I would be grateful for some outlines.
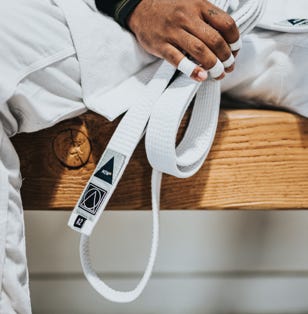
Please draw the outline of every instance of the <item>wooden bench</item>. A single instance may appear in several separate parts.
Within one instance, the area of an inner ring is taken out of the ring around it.
[[[220,114],[218,130],[210,155],[199,173],[188,179],[178,179],[165,175],[163,181],[161,205],[162,209],[251,209],[255,210],[278,209],[308,209],[308,125],[307,120],[296,115],[281,111],[246,109],[223,109]],[[61,123],[51,128],[35,133],[18,135],[13,140],[21,159],[23,182],[22,192],[25,210],[72,210],[77,200],[118,123],[119,119],[113,123],[96,114],[89,112],[76,118]],[[150,181],[151,169],[147,161],[142,143],[137,149],[118,187],[109,204],[108,209],[147,209],[151,208],[150,197]],[[187,121],[183,121],[182,134]]]

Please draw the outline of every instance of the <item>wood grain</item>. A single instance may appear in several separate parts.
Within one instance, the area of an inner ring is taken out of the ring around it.
[[[277,209],[308,209],[308,121],[293,114],[279,111],[244,109],[239,110],[227,109],[221,111],[214,145],[208,158],[202,169],[190,179],[178,179],[165,175],[163,179],[161,209],[252,209],[256,210]],[[34,133],[18,135],[13,140],[20,157],[23,179],[22,195],[25,209],[32,210],[72,210],[87,181],[90,176],[119,120],[111,123],[102,117],[90,112],[77,118],[63,122],[49,129]],[[138,147],[120,183],[109,204],[107,209],[150,209],[150,181],[151,169],[147,161],[142,143]],[[183,122],[181,134],[185,127],[187,120]]]

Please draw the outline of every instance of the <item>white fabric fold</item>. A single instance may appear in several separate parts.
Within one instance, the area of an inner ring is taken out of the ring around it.
[[[97,10],[94,9],[92,0],[53,0],[63,11],[66,17],[71,33],[80,65],[81,77],[83,92],[83,99],[86,107],[110,119],[114,119],[123,112],[121,112],[122,106],[118,108],[116,102],[109,103],[105,97],[105,93],[111,90],[140,71],[145,67],[157,59],[153,56],[145,52],[132,34],[124,30],[111,18],[101,14],[97,14]]]
[[[24,221],[20,194],[21,180],[18,157],[13,145],[6,134],[0,120],[0,216],[0,309],[0,313],[7,314],[15,313],[31,314],[31,307],[29,291],[29,280],[28,276],[26,254],[24,230]]]
[[[60,9],[49,0],[16,0],[14,1],[1,1],[0,6],[0,43],[1,47],[0,52],[0,72],[2,73],[0,77],[0,106],[8,100],[14,93],[17,84],[28,75],[53,63],[66,58],[75,54],[75,52],[69,30],[65,25],[66,21]]]
[[[282,32],[297,33],[308,32],[308,0],[284,0],[283,2],[280,0],[269,0],[267,6],[266,10],[258,25],[258,26],[268,30],[273,30]]]
[[[0,215],[0,265],[4,265],[5,253],[6,232],[7,222],[8,197],[8,175],[7,170],[4,166],[1,160],[0,161]],[[1,290],[3,278],[3,267],[0,267],[0,296],[1,294]],[[1,134],[0,135],[0,146],[1,144],[1,139],[2,141]],[[1,309],[1,302],[0,304],[0,311]]]

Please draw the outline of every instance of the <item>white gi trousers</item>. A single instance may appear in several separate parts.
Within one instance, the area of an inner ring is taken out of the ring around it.
[[[0,313],[6,314],[17,313],[31,313],[31,309],[28,286],[28,275],[26,265],[24,223],[22,209],[22,203],[20,195],[21,179],[19,173],[19,160],[13,146],[5,132],[2,123],[0,123],[0,181],[1,185],[0,196],[0,255],[1,259],[0,272]]]
[[[10,140],[9,136],[25,129],[42,129],[63,119],[79,115],[87,110],[81,100],[81,89],[78,62],[75,55],[31,74],[18,85],[15,93],[8,102],[2,105],[0,111],[0,314],[7,314],[19,313],[24,314],[31,314],[31,308],[29,290],[29,282],[27,268],[23,211],[20,189],[22,182],[18,156]],[[54,120],[48,120],[48,106],[59,106],[59,116]],[[20,109],[20,105],[25,107]]]
[[[27,314],[31,313],[31,308],[25,244],[24,225],[22,203],[20,195],[21,179],[18,156],[9,138],[19,132],[31,132],[49,127],[64,119],[79,115],[88,109],[84,102],[79,61],[69,34],[65,19],[60,10],[49,0],[18,0],[17,5],[21,15],[26,24],[19,27],[31,27],[31,36],[9,36],[1,31],[6,24],[0,19],[0,45],[7,40],[17,39],[15,43],[6,42],[6,48],[10,50],[10,55],[6,60],[0,49],[0,72],[5,73],[0,80],[0,314],[9,314],[14,313]],[[288,34],[257,30],[252,34],[245,37],[243,48],[237,60],[237,69],[223,81],[222,89],[233,97],[254,103],[261,103],[283,107],[308,117],[308,94],[306,73],[308,72],[306,57],[308,53],[308,34]],[[58,34],[56,38],[51,38],[42,33],[33,35],[33,17],[50,29],[48,34]],[[18,60],[22,52],[30,48],[35,52],[26,60]],[[31,8],[31,12],[19,9],[22,4]],[[16,60],[21,61],[21,66],[16,65]],[[50,40],[55,44],[50,49]],[[51,20],[46,22],[47,15]],[[33,2],[33,8],[28,2]],[[47,14],[49,9],[52,14]],[[140,70],[136,65],[136,71]],[[118,70],[121,70],[121,63]]]
[[[79,64],[76,58],[76,54],[64,16],[60,9],[48,0],[19,0],[0,4],[0,122],[0,314],[31,314],[31,308],[25,242],[23,210],[20,189],[22,181],[18,156],[9,138],[18,132],[29,132],[42,129],[52,125],[63,119],[81,114],[87,110],[82,101]]]

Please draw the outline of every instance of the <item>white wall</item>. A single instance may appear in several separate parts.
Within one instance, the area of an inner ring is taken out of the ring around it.
[[[34,314],[86,314],[98,313],[111,314],[116,313],[135,314],[166,313],[170,314],[271,313],[308,313],[308,211],[245,212],[241,211],[163,211],[161,215],[161,235],[159,252],[154,274],[144,294],[134,303],[127,305],[116,305],[102,299],[88,284],[81,273],[78,252],[78,235],[65,226],[70,213],[42,212],[25,212],[32,299]],[[92,256],[97,269],[115,288],[132,287],[140,276],[145,264],[149,250],[151,230],[151,212],[132,211],[130,212],[105,212],[91,239],[92,243]]]

